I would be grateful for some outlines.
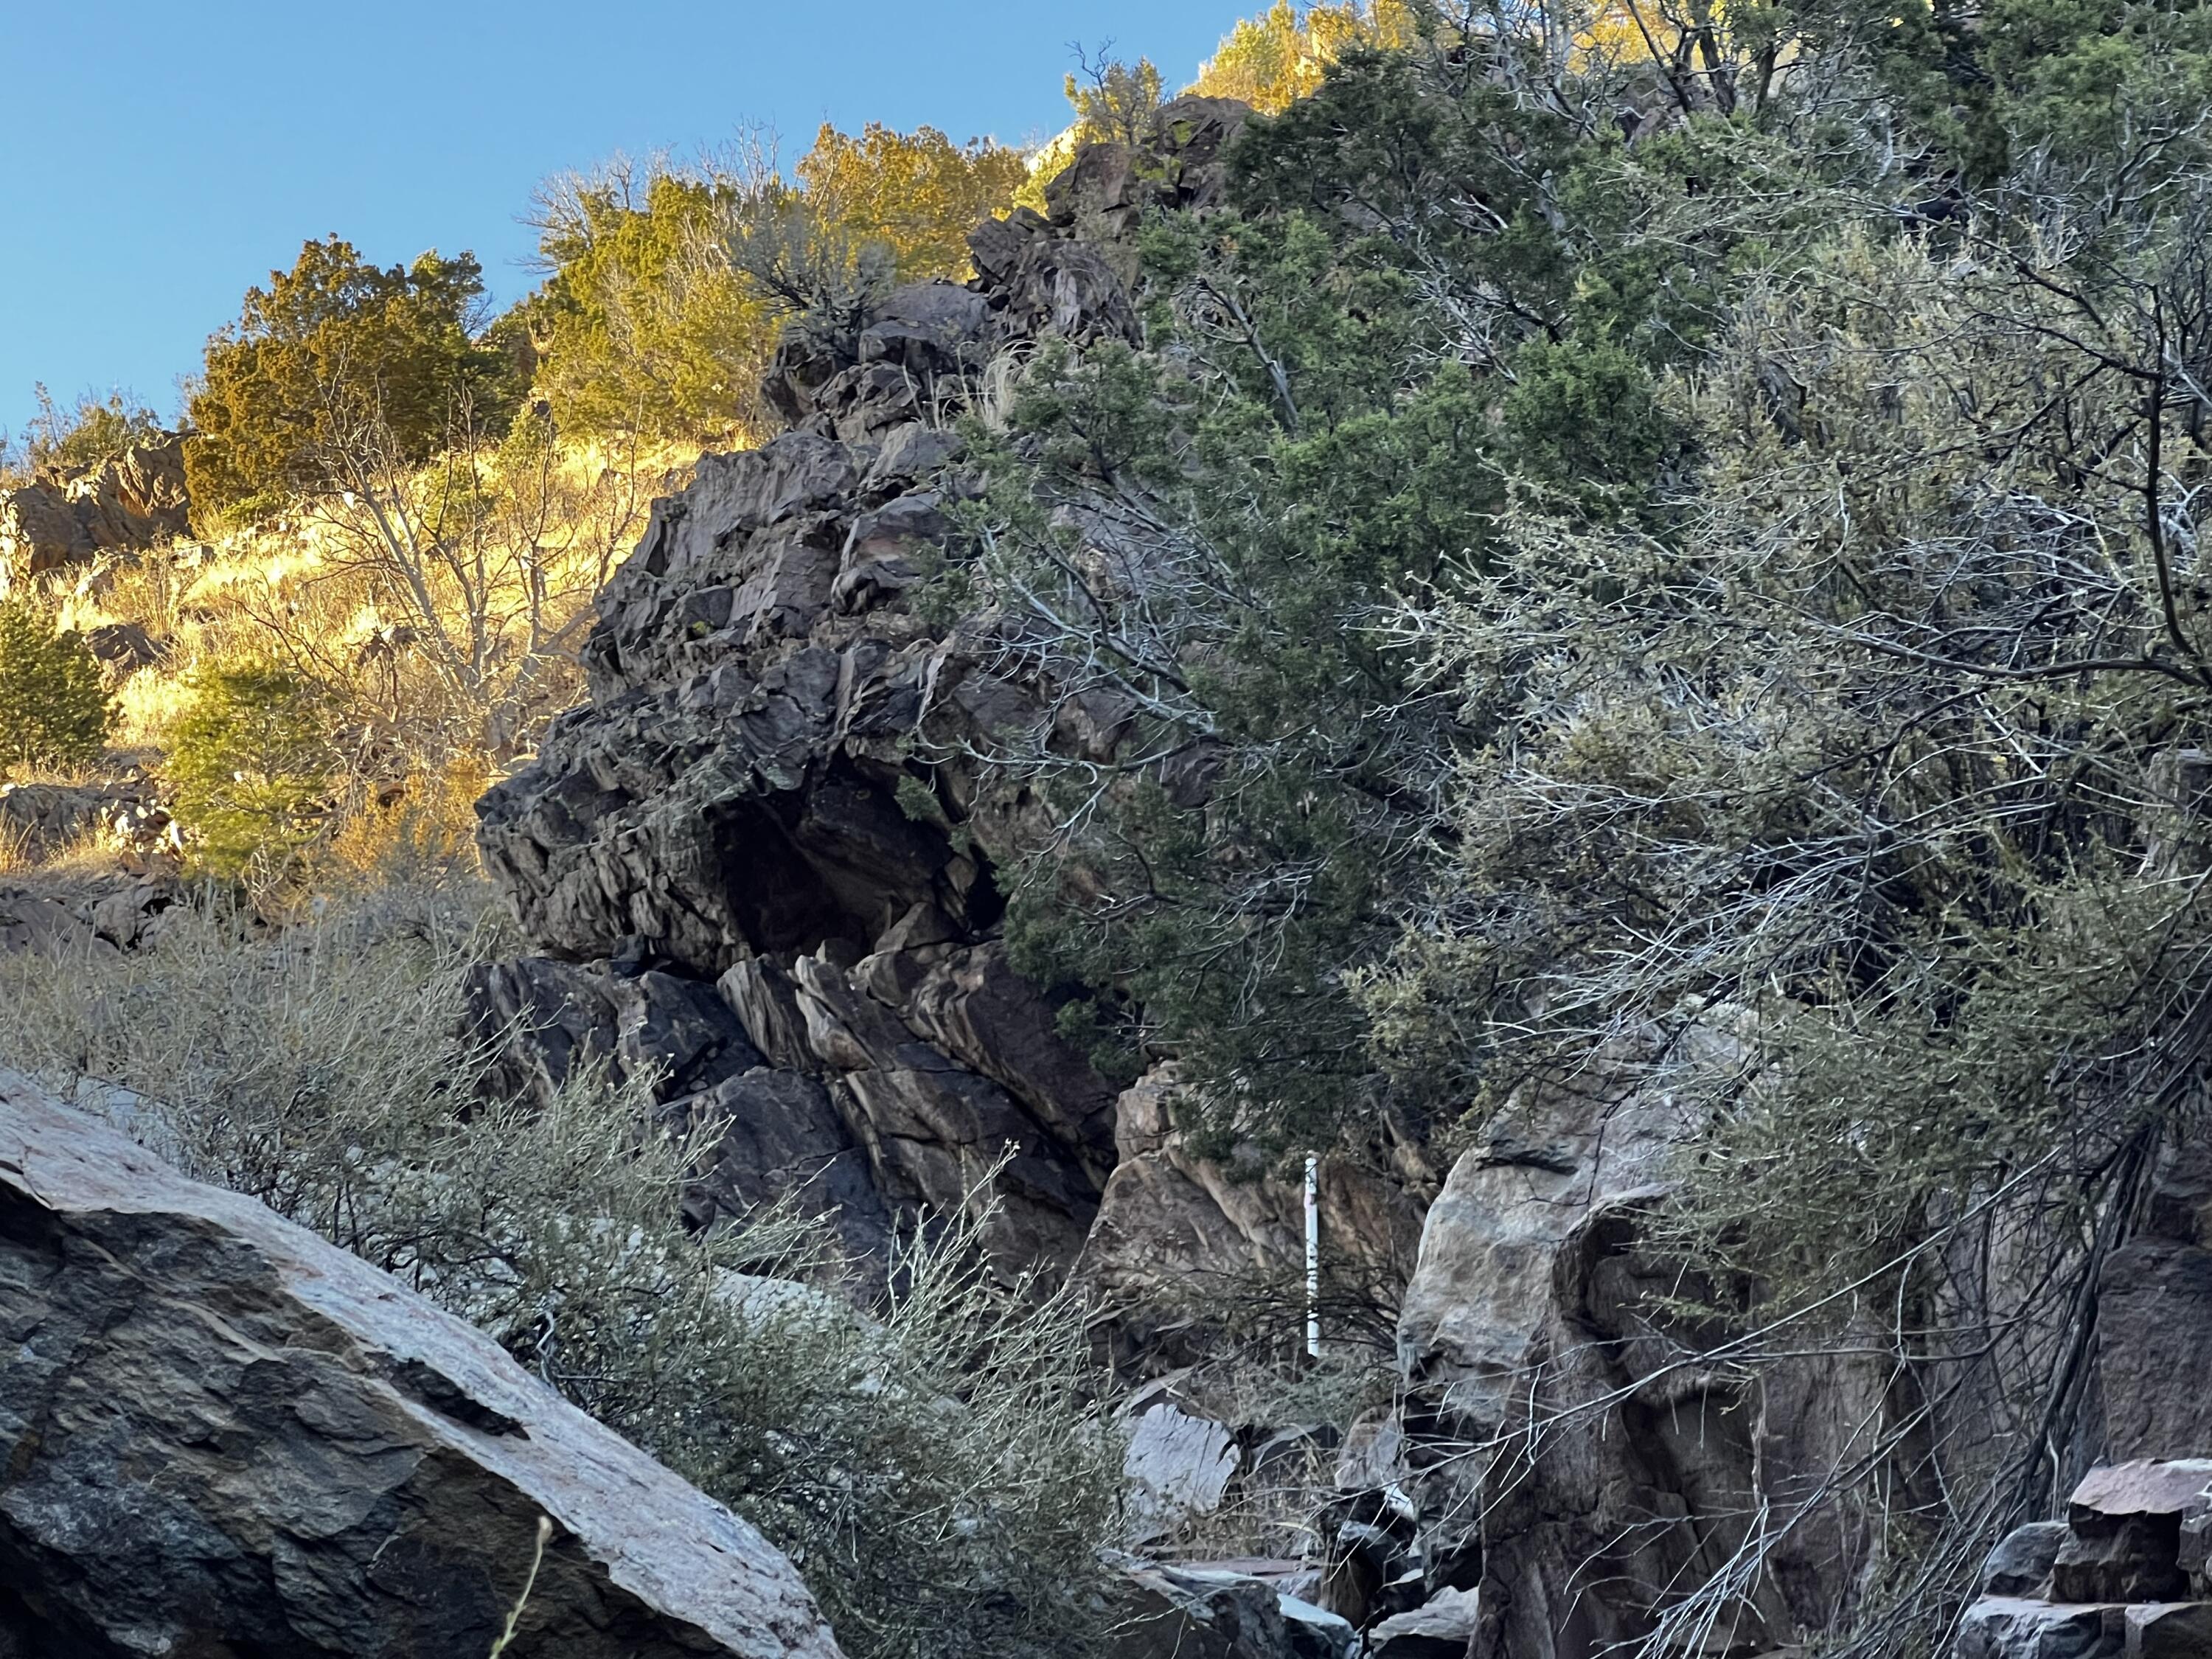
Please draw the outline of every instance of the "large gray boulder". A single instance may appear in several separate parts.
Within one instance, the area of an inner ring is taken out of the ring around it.
[[[1246,1146],[1221,1158],[1200,1156],[1175,1118],[1180,1085],[1175,1065],[1158,1065],[1117,1098],[1115,1121],[1117,1156],[1077,1270],[1110,1325],[1119,1360],[1152,1366],[1197,1363],[1219,1339],[1212,1328],[1224,1305],[1250,1305],[1271,1291],[1295,1321],[1303,1293],[1304,1194],[1295,1170],[1281,1171]],[[1387,1306],[1407,1281],[1419,1245],[1424,1208],[1436,1185],[1420,1138],[1388,1120],[1378,1125],[1364,1158],[1334,1152],[1318,1164],[1316,1209],[1329,1267],[1324,1341],[1342,1340],[1357,1302]]]
[[[2198,1143],[2169,1153],[2142,1231],[2106,1257],[2100,1276],[2097,1337],[2107,1455],[2116,1458],[2173,1458],[2212,1447],[2212,1391],[2203,1380],[2212,1372],[2212,1147]]]
[[[378,1271],[241,1196],[190,1182],[114,1132],[0,1072],[0,1656],[308,1655],[382,1659],[483,1659],[530,1574],[542,1516],[551,1529],[511,1655],[552,1659],[835,1659],[838,1649],[794,1568],[751,1528],[538,1384],[492,1342]]]
[[[1654,1305],[1698,1288],[1644,1243],[1651,1215],[1667,1199],[1671,1154],[1689,1127],[1667,1093],[1612,1085],[1595,1068],[1582,1088],[1532,1091],[1510,1106],[1486,1141],[1462,1155],[1426,1219],[1419,1263],[1403,1303],[1399,1334],[1409,1474],[1397,1512],[1370,1497],[1347,1502],[1340,1518],[1340,1606],[1357,1615],[1398,1614],[1446,1588],[1480,1592],[1455,1612],[1480,1618],[1474,1650],[1490,1659],[1544,1659],[1597,1653],[1650,1636],[1660,1608],[1715,1577],[1744,1539],[1744,1516],[1789,1509],[1844,1451],[1851,1425],[1880,1411],[1885,1380],[1874,1364],[1821,1360],[1771,1372],[1757,1401],[1723,1369],[1692,1363],[1711,1334],[1674,1326]],[[1770,1553],[1770,1570],[1721,1619],[1746,1653],[1787,1645],[1799,1631],[1827,1628],[1848,1601],[1866,1556],[1860,1518],[1838,1504],[1808,1514]]]

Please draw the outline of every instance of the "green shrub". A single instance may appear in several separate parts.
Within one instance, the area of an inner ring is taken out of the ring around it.
[[[792,1273],[819,1274],[836,1249],[828,1224],[773,1212],[702,1237],[684,1230],[678,1198],[702,1146],[641,1134],[645,1091],[580,1073],[549,1101],[500,1099],[486,1085],[491,1053],[466,1036],[465,973],[490,932],[456,895],[389,890],[273,935],[250,936],[220,914],[173,910],[150,949],[76,962],[66,975],[37,954],[0,957],[0,1058],[71,1099],[112,1098],[88,1079],[134,1091],[130,1132],[198,1177],[248,1194],[368,1260],[491,1334],[574,1401],[751,1521],[793,1558],[854,1659],[987,1654],[996,1659],[1080,1659],[1103,1645],[1099,1551],[1115,1522],[1121,1445],[1099,1420],[1079,1304],[1000,1285],[980,1269],[984,1209],[954,1218],[902,1253],[898,1295],[871,1318]]]
[[[192,839],[196,862],[212,874],[280,876],[293,866],[323,830],[339,773],[328,731],[328,702],[317,687],[285,668],[265,665],[204,669],[193,679],[194,702],[173,734],[167,767],[176,815]]]
[[[333,488],[348,457],[368,448],[397,465],[416,463],[445,448],[453,438],[503,434],[520,400],[526,375],[509,339],[486,336],[481,267],[472,255],[421,254],[410,266],[378,267],[339,238],[307,243],[290,272],[271,272],[270,287],[248,290],[239,318],[209,340],[201,380],[188,409],[194,432],[183,457],[195,515],[210,527],[228,514],[251,518],[271,511],[295,493]]]
[[[159,418],[124,391],[112,391],[104,398],[86,392],[70,409],[59,405],[44,384],[33,389],[40,412],[30,421],[21,451],[21,471],[23,477],[69,477],[92,470],[122,455],[133,446],[164,435]]]
[[[0,771],[27,765],[74,767],[96,762],[104,750],[112,724],[113,709],[97,661],[77,634],[56,632],[46,617],[26,603],[0,604]]]

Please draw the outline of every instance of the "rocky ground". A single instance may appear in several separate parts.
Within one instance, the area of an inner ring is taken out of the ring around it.
[[[1127,234],[1147,202],[1202,211],[1240,106],[1187,99],[1164,110],[1149,152],[1095,145],[1053,185],[1049,216],[1023,212],[975,234],[976,280],[898,289],[852,340],[793,339],[771,382],[791,429],[754,452],[706,458],[606,590],[587,653],[592,694],[480,807],[483,860],[530,947],[479,972],[474,996],[513,1088],[550,1092],[586,1059],[645,1075],[667,1121],[731,1126],[686,1203],[699,1227],[782,1198],[835,1218],[849,1251],[882,1271],[894,1230],[999,1173],[994,1258],[1093,1297],[1099,1342],[1132,1387],[1130,1480],[1143,1511],[1125,1656],[1583,1658],[1643,1638],[1669,1597],[1723,1576],[1763,1515],[1801,1500],[1878,1401],[1879,1376],[1850,1357],[1810,1357],[1751,1397],[1740,1377],[1680,1363],[1686,1346],[1648,1310],[1670,1271],[1641,1242],[1681,1126],[1665,1100],[1591,1091],[1522,1103],[1514,1131],[1455,1156],[1394,1128],[1321,1161],[1322,1232],[1396,1314],[1389,1398],[1347,1421],[1231,1416],[1200,1374],[1210,1347],[1190,1287],[1286,1281],[1303,1256],[1302,1194],[1254,1166],[1199,1158],[1175,1127],[1173,1065],[1117,1091],[1058,1031],[1049,1001],[1007,966],[994,871],[1014,828],[982,814],[974,772],[911,763],[917,735],[939,756],[1056,692],[994,675],[985,622],[930,623],[908,604],[921,559],[967,483],[945,420],[1011,343],[1129,336]],[[0,1094],[0,1316],[24,1357],[0,1371],[2,1653],[179,1651],[219,1626],[237,1651],[458,1652],[495,1624],[532,1550],[531,1516],[555,1518],[538,1604],[572,1652],[834,1653],[793,1573],[738,1523],[550,1397],[483,1341],[247,1204],[190,1186],[64,1109],[14,1085]],[[1966,1659],[2205,1654],[2205,1466],[2162,1461],[2092,1475],[2060,1522],[2014,1534],[1992,1560],[1960,1641]],[[2212,1174],[2176,1165],[2137,1237],[2110,1257],[2096,1347],[2111,1457],[2168,1461],[2212,1449]],[[1702,1651],[1784,1652],[1825,1626],[1877,1560],[1879,1544],[1842,1508],[1820,1511],[1780,1544]],[[0,894],[0,948],[131,949],[175,894],[152,866],[74,899]],[[158,843],[149,802],[0,794],[0,820],[58,845],[97,824]],[[103,534],[108,487],[9,509],[58,548]],[[123,1466],[158,1443],[202,1478],[127,1504]],[[110,1568],[155,1537],[194,1540],[153,1597]],[[1112,752],[1113,710],[1066,709],[1073,740]],[[68,1422],[70,1450],[49,1456],[45,1425]]]

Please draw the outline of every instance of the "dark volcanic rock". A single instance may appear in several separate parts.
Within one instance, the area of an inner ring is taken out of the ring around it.
[[[1231,1571],[1132,1562],[1124,1568],[1120,1608],[1109,1650],[1110,1659],[1352,1659],[1357,1635],[1348,1622],[1274,1589],[1261,1579]]]
[[[2049,1580],[2053,1563],[2069,1533],[2064,1522],[2039,1522],[2022,1525],[2006,1536],[1991,1553],[1983,1568],[1980,1589],[1984,1596],[2016,1597],[2034,1595]]]
[[[240,1196],[186,1181],[122,1137],[0,1073],[0,1654],[310,1654],[401,1659],[482,1659],[529,1572],[541,1515],[552,1529],[512,1654],[572,1659],[722,1655],[753,1659],[834,1659],[838,1649],[792,1566],[749,1527],[539,1385],[485,1337],[426,1304],[388,1277]]]
[[[1993,1597],[1973,1603],[1962,1620],[1955,1651],[1957,1659],[2122,1659],[2125,1641],[2124,1609],[2116,1606],[2057,1606],[2037,1601]]]
[[[658,1097],[689,1123],[727,1121],[731,1136],[690,1200],[701,1222],[794,1191],[836,1212],[849,1244],[878,1257],[898,1214],[958,1205],[1002,1158],[1000,1259],[1060,1273],[1075,1260],[1115,1164],[1114,1091],[1055,1030],[1052,1007],[1005,966],[988,836],[958,823],[973,781],[909,760],[920,736],[943,744],[1024,708],[1024,691],[986,678],[975,643],[913,616],[904,601],[928,550],[951,532],[958,445],[933,425],[999,342],[1049,325],[1016,293],[1024,280],[1076,331],[1134,323],[1120,278],[1032,215],[1019,235],[1090,276],[1073,285],[1036,278],[1038,249],[1016,252],[1009,285],[920,283],[893,290],[849,341],[795,331],[779,357],[769,392],[798,428],[754,452],[704,458],[689,489],[659,504],[640,547],[608,586],[586,655],[592,702],[556,722],[534,763],[479,805],[485,862],[544,958],[505,965],[481,981],[479,1013],[526,1029],[502,1081],[543,1091],[581,1055],[632,1069],[621,1033],[637,1026],[636,994],[597,963],[641,966],[690,987],[698,1017],[665,1021],[644,1048],[667,1074]]]
[[[2203,1380],[2212,1374],[2212,1147],[2191,1146],[2173,1158],[2154,1191],[2148,1228],[2106,1258],[2100,1273],[2098,1353],[2106,1413],[2107,1455],[2120,1458],[2183,1456],[2212,1446],[2212,1390]]]
[[[1401,1537],[1371,1504],[1352,1510],[1347,1553],[1360,1568],[1348,1591],[1370,1595],[1409,1569],[1429,1589],[1479,1589],[1482,1633],[1474,1650],[1501,1659],[1593,1654],[1643,1641],[1670,1588],[1706,1583],[1741,1541],[1743,1518],[1816,1487],[1887,1386],[1878,1365],[1824,1360],[1768,1374],[1755,1409],[1725,1374],[1680,1362],[1711,1342],[1711,1332],[1674,1327],[1651,1310],[1662,1297],[1684,1295],[1682,1271],[1644,1244],[1650,1210],[1666,1201],[1668,1155],[1685,1133],[1680,1109],[1667,1093],[1608,1089],[1595,1072],[1582,1089],[1534,1090],[1510,1103],[1492,1139],[1461,1155],[1428,1218],[1398,1328],[1414,1545],[1391,1559],[1374,1536]],[[1853,1511],[1842,1505],[1802,1516],[1730,1618],[1741,1651],[1755,1654],[1830,1624],[1863,1565],[1866,1533]],[[1526,1462],[1515,1448],[1540,1431],[1550,1437],[1541,1457]]]
[[[606,586],[586,654],[592,702],[554,723],[536,760],[479,804],[483,859],[540,957],[501,969],[481,986],[487,1018],[537,1022],[508,1080],[541,1089],[580,1052],[624,1068],[617,969],[645,969],[719,996],[765,1069],[738,1064],[714,1017],[678,1023],[658,1047],[663,1109],[694,1124],[725,1119],[731,1136],[690,1201],[702,1224],[777,1195],[836,1207],[848,1241],[872,1256],[900,1217],[960,1203],[1000,1160],[999,1258],[1060,1273],[1082,1251],[1111,1180],[1120,1180],[1093,1279],[1121,1314],[1189,1265],[1220,1272],[1299,1255],[1296,1194],[1176,1159],[1164,1113],[1141,1172],[1117,1177],[1116,1093],[1057,1030],[1053,1006],[1006,965],[994,860],[1009,847],[1009,824],[969,813],[981,781],[963,756],[1003,724],[1048,726],[1091,758],[1112,758],[1128,712],[998,674],[988,617],[949,625],[915,614],[908,596],[974,488],[944,421],[973,395],[994,353],[1041,337],[1137,338],[1128,236],[1146,207],[1202,208],[1218,202],[1242,105],[1184,99],[1163,109],[1141,165],[1113,145],[1083,153],[1046,216],[1023,210],[974,233],[977,281],[897,287],[854,325],[794,326],[763,388],[793,428],[754,452],[703,458],[688,489],[659,503],[638,549]],[[1418,1210],[1390,1181],[1357,1184],[1331,1176],[1329,1223],[1410,1261]]]
[[[2068,1534],[2053,1559],[2051,1598],[2061,1602],[2132,1602],[2176,1600],[2187,1594],[2187,1575],[2179,1560],[2182,1519],[2212,1491],[2212,1461],[2137,1461],[2094,1469],[2079,1483],[2068,1501]]]

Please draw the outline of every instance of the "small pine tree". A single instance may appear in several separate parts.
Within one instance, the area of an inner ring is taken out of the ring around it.
[[[106,748],[114,710],[98,663],[78,634],[56,632],[49,619],[27,603],[0,604],[0,774],[21,766],[76,767],[95,762]]]
[[[313,684],[282,666],[252,665],[204,670],[194,679],[195,703],[173,732],[167,769],[177,817],[193,838],[196,861],[213,874],[236,877],[253,872],[278,873],[295,866],[322,830],[337,779],[322,694]]]

